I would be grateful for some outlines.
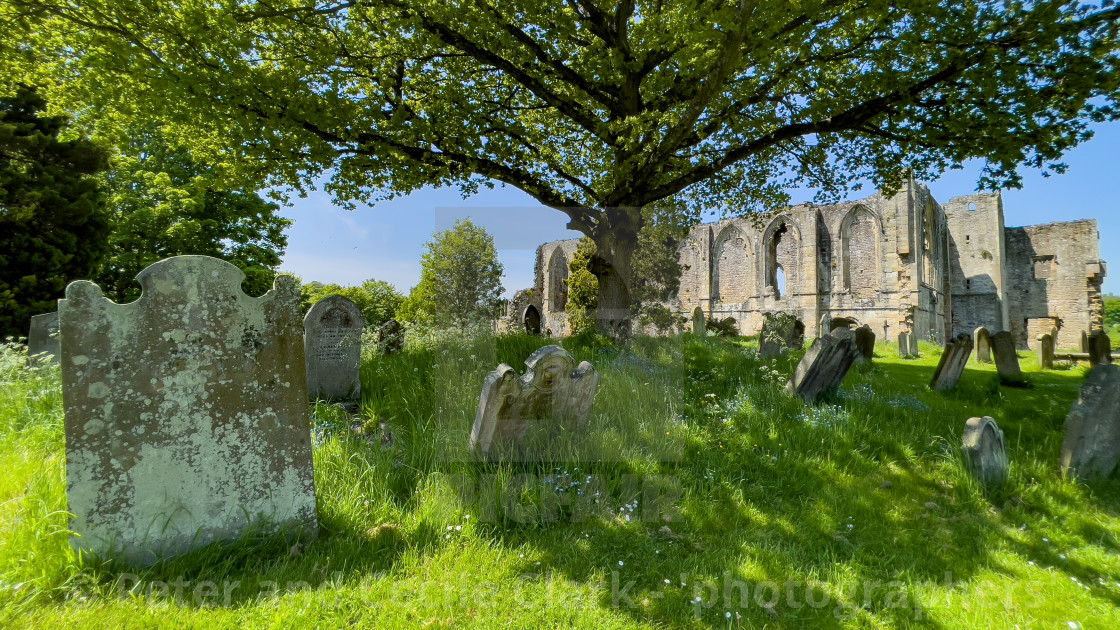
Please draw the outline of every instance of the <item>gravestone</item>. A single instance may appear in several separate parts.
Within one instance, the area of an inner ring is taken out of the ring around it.
[[[28,340],[28,365],[38,365],[43,357],[35,357],[44,353],[51,355],[49,363],[58,364],[60,358],[59,321],[57,312],[31,316]]]
[[[1106,478],[1113,474],[1120,459],[1120,366],[1099,364],[1093,367],[1067,417],[1061,455],[1061,465],[1063,472],[1088,480]]]
[[[988,491],[994,490],[1006,482],[1009,474],[1009,464],[1003,434],[992,417],[973,417],[967,421],[962,438],[961,450],[965,467],[974,478]]]
[[[314,535],[317,529],[299,288],[289,276],[277,276],[272,290],[257,299],[240,290],[245,274],[229,262],[204,256],[178,256],[155,263],[136,275],[144,291],[137,301],[119,306],[103,296],[98,286],[85,280],[71,283],[59,305],[69,511],[73,514],[71,545],[86,553],[142,564],[243,535],[251,526]]]
[[[997,370],[1004,383],[1017,384],[1025,382],[1017,356],[1015,340],[1011,332],[1007,331],[1002,331],[991,335],[991,344]]]
[[[870,363],[873,359],[876,336],[869,325],[865,324],[854,331],[854,341],[861,354],[861,361]]]
[[[1111,342],[1107,334],[1102,330],[1097,330],[1089,335],[1089,343],[1090,365],[1109,364],[1112,362],[1111,351]]]
[[[831,319],[829,333],[840,328],[854,329],[858,326],[858,322],[855,319],[847,317],[837,317]]]
[[[380,326],[378,332],[378,336],[377,349],[378,353],[385,356],[398,354],[403,350],[404,340],[404,328],[396,319],[389,319]]]
[[[991,334],[987,328],[983,327],[978,327],[974,333],[974,338],[977,363],[991,363],[992,359],[991,354]]]
[[[832,329],[831,322],[831,315],[828,313],[823,313],[820,318],[817,334],[817,338],[820,338],[830,333]]]
[[[919,341],[917,333],[911,332],[909,339],[910,348],[910,352],[911,356],[916,358],[920,357],[919,346]]]
[[[941,391],[953,389],[957,384],[971,355],[973,344],[971,336],[966,333],[962,333],[946,344],[930,383],[931,388]]]
[[[1085,330],[1081,331],[1080,352],[1083,353],[1090,353],[1089,333]]]
[[[823,394],[839,386],[850,368],[860,356],[860,352],[855,343],[854,335],[848,328],[840,328],[830,334],[815,340],[799,364],[787,384],[786,390],[789,395],[799,397],[809,404],[814,402]]]
[[[701,336],[701,337],[706,336],[706,321],[704,312],[700,306],[696,306],[692,313],[692,328],[694,335]]]
[[[308,395],[312,398],[355,400],[360,399],[360,386],[359,371],[361,360],[361,338],[366,322],[358,306],[344,296],[332,295],[324,298],[312,306],[304,318],[305,351]]]
[[[911,352],[910,345],[910,338],[913,333],[907,332],[900,332],[898,340],[898,349],[900,358],[910,358],[914,356]]]
[[[791,349],[799,349],[803,347],[805,327],[803,323],[789,314],[778,314],[766,313],[763,317],[763,325],[759,340],[760,355],[765,356],[775,356],[786,353]]]
[[[560,346],[550,345],[537,350],[525,362],[528,371],[520,378],[512,367],[502,363],[485,378],[470,438],[470,447],[487,458],[495,458],[502,449],[532,448],[532,439],[556,430],[575,431],[584,429],[588,424],[591,406],[596,396],[600,375],[589,362],[583,361],[577,366],[572,356]]]
[[[529,335],[541,335],[541,316],[539,310],[531,304],[526,307],[523,319],[525,330]]]
[[[1055,353],[1054,342],[1055,338],[1049,334],[1043,334],[1037,336],[1038,346],[1039,367],[1043,370],[1050,370],[1054,368]]]

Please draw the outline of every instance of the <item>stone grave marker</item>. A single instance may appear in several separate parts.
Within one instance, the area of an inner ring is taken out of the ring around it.
[[[940,391],[953,389],[957,384],[971,355],[973,344],[971,336],[966,333],[962,333],[946,344],[930,384],[931,388]]]
[[[978,327],[974,333],[974,339],[976,355],[976,361],[979,363],[991,363],[992,359],[991,354],[991,334],[987,328],[983,327]]]
[[[873,361],[876,336],[870,326],[865,324],[854,331],[854,340],[856,345],[860,352],[862,361],[869,363]]]
[[[997,371],[1004,382],[1011,384],[1020,384],[1025,382],[1022,373],[1017,356],[1014,336],[1008,331],[1002,331],[991,335],[991,343]]]
[[[1003,434],[992,417],[973,417],[967,421],[962,438],[961,452],[966,469],[988,491],[992,491],[1007,481],[1009,473],[1009,464]]]
[[[237,539],[254,523],[275,530],[315,535],[317,528],[299,289],[290,277],[278,276],[271,291],[256,299],[242,293],[243,272],[228,262],[204,256],[178,256],[155,263],[136,275],[144,291],[136,302],[118,305],[104,297],[98,286],[85,280],[71,283],[59,305],[65,421],[67,486],[73,547],[103,557],[144,565],[218,541]]]
[[[1053,369],[1055,357],[1055,337],[1049,334],[1043,334],[1037,336],[1038,346],[1038,356],[1040,369],[1047,370]]]
[[[28,340],[28,359],[29,365],[35,365],[40,362],[35,356],[46,352],[51,355],[49,363],[58,364],[60,360],[59,319],[57,311],[31,316]]]
[[[706,321],[704,312],[700,306],[698,306],[693,309],[692,316],[692,329],[694,334],[702,337],[706,335]]]
[[[786,353],[791,349],[799,349],[803,346],[805,327],[803,323],[789,314],[781,314],[765,313],[763,317],[763,326],[759,338],[759,347],[761,356],[775,356]]]
[[[787,384],[786,391],[792,396],[798,396],[808,403],[813,403],[824,393],[839,386],[850,368],[860,356],[860,352],[855,343],[854,335],[848,328],[840,328],[823,337],[816,339],[799,364]]]
[[[1120,456],[1120,366],[1099,364],[1093,367],[1066,419],[1065,432],[1061,453],[1061,465],[1063,472],[1087,480],[1107,478],[1115,472]]]
[[[913,333],[907,332],[900,332],[898,340],[898,349],[900,358],[910,358],[915,356],[911,354],[910,345],[910,338]]]
[[[832,329],[831,322],[831,315],[828,313],[823,313],[820,318],[817,334],[817,338],[820,338],[830,333]]]
[[[539,434],[546,434],[557,428],[573,431],[586,428],[601,376],[588,361],[583,361],[577,366],[572,356],[560,346],[550,345],[537,350],[525,362],[527,369],[521,378],[512,367],[502,363],[485,378],[470,438],[470,448],[487,458],[495,459],[504,448],[517,453],[519,447],[533,448],[530,442]]]
[[[919,342],[918,335],[912,331],[909,338],[910,350],[911,356],[916,358],[920,357],[919,346]]]
[[[387,356],[398,354],[403,350],[404,340],[404,328],[396,319],[389,319],[379,327],[378,334],[377,350],[379,354]]]
[[[1111,351],[1111,342],[1107,334],[1102,330],[1097,330],[1089,335],[1089,345],[1090,365],[1109,364],[1112,362]]]
[[[355,400],[360,399],[360,386],[359,371],[361,360],[361,337],[366,321],[357,305],[344,296],[330,295],[313,304],[304,318],[305,351],[308,395],[312,398]]]

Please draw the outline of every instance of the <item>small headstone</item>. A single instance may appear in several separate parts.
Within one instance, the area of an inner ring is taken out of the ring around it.
[[[992,359],[991,354],[991,334],[987,328],[983,327],[978,327],[974,333],[974,338],[977,363],[991,363]]]
[[[242,293],[243,272],[228,262],[204,256],[179,256],[155,263],[136,275],[144,291],[136,302],[118,305],[104,297],[97,285],[87,281],[71,282],[59,304],[68,496],[73,547],[100,556],[144,565],[218,541],[236,539],[254,526],[315,534],[317,527],[299,290],[290,276],[278,276],[273,289],[258,299]]]
[[[860,356],[860,351],[856,346],[853,333],[848,328],[842,328],[829,335],[816,339],[799,364],[787,384],[786,391],[792,396],[798,396],[808,403],[813,403],[824,393],[839,386],[850,368]]]
[[[1090,353],[1089,333],[1085,330],[1081,331],[1080,352],[1083,353]]]
[[[354,400],[360,399],[360,385],[359,372],[361,360],[361,338],[366,322],[358,306],[344,296],[332,295],[322,299],[312,306],[304,318],[305,350],[308,393],[311,398]]]
[[[759,340],[760,355],[765,356],[775,356],[786,353],[791,349],[799,349],[803,347],[805,327],[803,323],[791,315],[783,313],[766,313],[763,317],[763,325]]]
[[[1008,331],[1002,331],[991,335],[991,344],[997,370],[1001,378],[1005,383],[1014,384],[1024,383],[1024,381],[1020,365],[1018,360],[1014,336]]]
[[[856,345],[860,352],[862,361],[870,363],[873,359],[876,336],[869,325],[865,324],[854,331],[854,338]]]
[[[1097,330],[1089,335],[1089,345],[1090,365],[1109,364],[1112,362],[1111,349],[1111,342],[1107,334],[1102,330]]]
[[[830,333],[832,329],[831,319],[831,315],[827,312],[821,315],[817,333],[817,337],[820,338]]]
[[[1081,388],[1079,396],[1065,422],[1065,434],[1061,454],[1061,465],[1063,472],[1088,480],[1106,478],[1112,475],[1120,458],[1120,366],[1108,365],[1095,365]]]
[[[900,358],[910,358],[915,356],[911,354],[910,343],[911,332],[900,332],[898,340],[898,349]]]
[[[1049,334],[1042,334],[1037,337],[1038,345],[1039,368],[1043,370],[1053,370],[1055,357],[1054,337]]]
[[[962,440],[961,452],[966,469],[988,491],[994,490],[1006,482],[1009,474],[1009,464],[1005,446],[1003,433],[992,417],[973,417],[967,421]]]
[[[699,306],[694,308],[692,315],[692,328],[694,335],[700,336],[702,337],[706,335],[706,321],[703,309]]]
[[[916,358],[920,357],[919,346],[919,340],[917,334],[912,332],[909,339],[910,345],[910,350],[911,356]]]
[[[957,384],[964,370],[972,351],[973,343],[970,335],[962,333],[946,345],[930,383],[931,388],[941,391],[953,389]]]
[[[470,447],[485,457],[492,458],[503,448],[517,448],[538,435],[548,433],[557,428],[580,430],[587,426],[591,407],[597,392],[600,375],[589,362],[583,361],[577,366],[572,356],[560,346],[550,345],[539,349],[526,360],[527,372],[520,378],[512,367],[502,363],[485,378],[470,438]]]
[[[379,354],[388,356],[398,354],[403,350],[404,342],[404,327],[395,319],[388,320],[379,327],[378,334],[377,350]]]
[[[60,359],[59,322],[57,311],[31,317],[28,339],[28,350],[29,364],[34,365],[39,363],[37,356],[46,353],[50,355],[49,363],[58,364]]]

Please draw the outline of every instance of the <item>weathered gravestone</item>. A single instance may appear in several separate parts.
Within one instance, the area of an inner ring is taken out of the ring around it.
[[[832,329],[831,322],[831,316],[828,312],[821,315],[817,332],[817,338],[820,338],[830,333]]]
[[[1102,330],[1098,330],[1089,335],[1089,343],[1090,365],[1109,364],[1112,362],[1111,349],[1111,342],[1107,334]]]
[[[971,355],[973,344],[971,336],[966,333],[962,333],[948,343],[945,347],[930,383],[931,388],[941,391],[953,389],[957,384]]]
[[[975,330],[973,339],[975,344],[976,360],[979,363],[991,363],[992,359],[991,354],[991,333],[986,327],[980,327]]]
[[[512,367],[502,363],[484,381],[470,438],[470,447],[485,457],[496,457],[502,449],[526,446],[538,435],[547,434],[557,428],[580,430],[587,426],[591,407],[597,392],[600,375],[589,362],[583,361],[577,366],[572,356],[560,346],[550,345],[537,350],[525,362],[528,371],[520,378]]]
[[[799,364],[787,384],[786,391],[792,396],[798,396],[808,403],[813,403],[824,393],[839,386],[849,370],[861,353],[856,346],[853,333],[848,328],[840,328],[823,337],[816,339]]]
[[[37,356],[46,353],[51,355],[50,363],[58,364],[60,359],[59,320],[57,311],[31,317],[28,339],[28,359],[30,365],[35,365],[40,362]]]
[[[763,317],[763,325],[759,340],[759,348],[761,356],[776,356],[787,352],[791,349],[800,349],[804,344],[805,325],[788,313],[765,313]]]
[[[1065,434],[1061,454],[1061,465],[1063,472],[1088,480],[1108,477],[1114,472],[1120,459],[1120,366],[1110,365],[1095,365],[1081,388],[1079,396],[1065,422]]]
[[[997,370],[1002,381],[1009,384],[1021,384],[1025,382],[1017,356],[1015,339],[1010,331],[1001,331],[991,336],[991,344]]]
[[[1047,370],[1053,369],[1055,358],[1055,337],[1049,334],[1043,334],[1037,336],[1039,365],[1040,369]]]
[[[136,275],[144,291],[137,301],[119,306],[103,296],[98,286],[85,280],[71,283],[59,304],[68,492],[74,548],[143,565],[217,541],[237,539],[253,524],[276,530],[314,535],[317,528],[299,290],[290,277],[278,276],[272,290],[257,299],[242,293],[243,272],[228,262],[204,256],[180,256],[157,262]]]
[[[1090,353],[1089,334],[1086,330],[1081,331],[1080,350],[1081,353]]]
[[[869,363],[873,361],[876,336],[869,325],[865,324],[854,331],[854,340],[857,348],[860,352],[860,360]]]
[[[395,355],[402,351],[404,343],[404,328],[396,319],[390,319],[385,322],[379,327],[378,334],[377,350],[380,355]]]
[[[908,332],[903,332],[899,334],[898,345],[899,354],[900,358],[910,358],[916,356],[911,353],[910,340],[912,333]]]
[[[359,371],[361,360],[361,338],[366,322],[358,306],[344,296],[332,295],[324,298],[312,306],[304,318],[305,351],[308,395],[312,398],[355,400],[360,397],[360,386]]]
[[[919,344],[919,339],[917,333],[911,332],[909,337],[910,351],[910,355],[916,358],[920,357]]]
[[[961,450],[965,467],[974,478],[988,491],[994,490],[1006,482],[1009,472],[1009,464],[1005,446],[1003,433],[992,417],[974,417],[967,421],[962,438]]]
[[[700,306],[694,308],[692,315],[692,329],[694,334],[698,336],[706,336],[706,321],[704,312]]]

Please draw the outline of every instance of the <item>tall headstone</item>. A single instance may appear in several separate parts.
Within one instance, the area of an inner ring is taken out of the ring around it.
[[[972,351],[973,345],[971,336],[963,332],[947,344],[941,356],[930,384],[931,388],[941,391],[953,389],[957,384],[964,370]]]
[[[31,317],[28,339],[28,350],[29,364],[38,364],[41,357],[36,356],[45,353],[51,355],[50,363],[58,364],[60,358],[59,321],[58,312],[50,312]]]
[[[851,367],[860,356],[860,352],[855,343],[854,335],[848,328],[841,328],[828,335],[815,340],[800,362],[787,384],[786,390],[789,395],[799,397],[811,404],[828,391],[838,387]]]
[[[983,327],[978,327],[974,333],[974,337],[976,360],[979,363],[992,363],[991,350],[991,334],[987,328]]]
[[[1053,369],[1055,358],[1055,338],[1049,334],[1043,334],[1037,336],[1039,365],[1040,369],[1045,370]]]
[[[705,314],[703,310],[699,305],[693,309],[692,316],[692,329],[694,334],[702,337],[706,335],[706,323]]]
[[[179,256],[155,263],[136,275],[144,291],[136,302],[119,305],[104,297],[98,286],[85,280],[71,283],[59,304],[65,420],[67,491],[75,549],[145,565],[216,541],[239,538],[254,523],[273,529],[314,534],[317,528],[299,289],[290,277],[278,276],[271,291],[256,299],[241,291],[244,273],[228,262],[204,256]]]
[[[1090,365],[1109,364],[1112,362],[1111,349],[1111,342],[1107,334],[1102,330],[1098,330],[1089,335],[1089,345]]]
[[[366,321],[357,305],[344,296],[330,295],[313,304],[304,318],[305,351],[308,395],[312,398],[355,400],[360,399],[360,385],[359,372],[361,360],[361,337]]]
[[[909,337],[910,351],[911,356],[916,358],[920,357],[919,346],[919,341],[918,336],[915,332],[911,332]]]
[[[539,349],[526,360],[527,372],[520,378],[513,368],[503,363],[485,378],[470,438],[470,447],[485,457],[493,459],[506,449],[516,453],[521,446],[531,445],[533,438],[560,429],[571,431],[584,429],[588,424],[591,407],[596,396],[600,375],[589,362],[583,361],[577,366],[572,356],[560,346],[550,345]]]
[[[865,324],[854,331],[854,341],[861,354],[861,360],[865,362],[872,362],[874,355],[874,351],[876,336],[870,326]]]
[[[1081,388],[1078,399],[1073,405],[1065,423],[1065,434],[1061,454],[1061,465],[1063,472],[1088,480],[1106,478],[1113,474],[1120,459],[1120,366],[1099,364],[1092,368],[1089,376]]]
[[[997,371],[1004,383],[1015,384],[1023,383],[1024,381],[1020,365],[1018,360],[1015,339],[1010,331],[1002,331],[991,335],[991,343]]]
[[[831,333],[832,327],[831,316],[828,312],[821,314],[817,334],[818,339]]]
[[[379,327],[378,334],[377,350],[379,354],[387,356],[398,354],[403,350],[404,342],[404,328],[396,319],[389,319]]]
[[[987,491],[992,491],[1006,482],[1009,474],[1009,464],[1003,434],[992,417],[974,417],[967,421],[962,438],[961,452],[966,469]]]
[[[911,353],[911,332],[900,332],[898,340],[898,349],[900,358],[911,358],[917,356]]]
[[[779,313],[778,314],[766,313],[763,317],[763,325],[759,340],[760,355],[765,356],[776,356],[787,352],[791,349],[799,349],[803,347],[805,327],[803,323],[791,315]]]

